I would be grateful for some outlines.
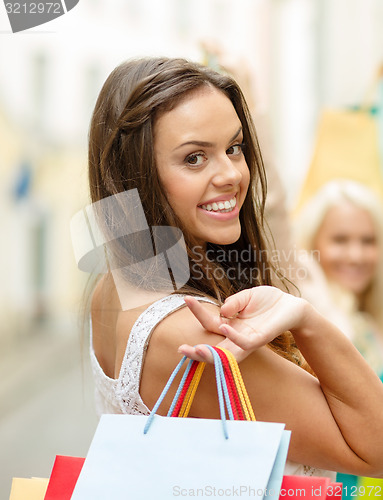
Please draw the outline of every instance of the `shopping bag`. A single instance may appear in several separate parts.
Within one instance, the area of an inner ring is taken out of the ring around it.
[[[379,498],[383,497],[383,478],[359,477],[357,486],[356,491],[354,489],[354,495],[357,494],[359,498]]]
[[[290,500],[295,500],[305,498],[305,500],[313,500],[342,499],[342,484],[340,483],[331,482],[330,478],[326,477],[304,476],[284,476],[281,487],[280,494],[280,500],[287,498]]]
[[[77,480],[84,462],[85,458],[57,455],[53,466],[44,500],[70,500]]]
[[[302,187],[296,210],[299,211],[310,198],[326,183],[338,179],[349,179],[366,185],[379,195],[383,196],[383,181],[380,163],[378,128],[378,120],[369,110],[364,108],[356,110],[348,109],[325,109],[321,115],[312,160]]]
[[[9,500],[44,500],[44,498],[48,483],[48,479],[44,478],[13,478]]]
[[[112,498],[116,500],[131,498],[135,500],[148,500],[153,498],[161,500],[172,499],[177,496],[240,496],[244,498],[278,498],[291,433],[284,430],[285,424],[233,419],[233,408],[221,359],[213,348],[214,361],[221,420],[171,417],[171,408],[167,417],[158,416],[156,412],[171,384],[186,358],[182,359],[170,378],[164,390],[149,416],[121,415],[102,415],[72,496],[72,500],[94,500]],[[193,362],[189,362],[180,385],[185,382]],[[179,386],[172,408],[182,391]],[[230,417],[227,421],[225,409]]]
[[[349,474],[341,473],[337,473],[336,477],[337,481],[341,482],[343,486],[343,497],[342,495],[343,500],[354,500],[357,495],[358,483],[358,476]]]
[[[329,499],[342,499],[343,497],[343,484],[340,482],[330,482],[330,483],[327,489],[327,494],[326,498]]]

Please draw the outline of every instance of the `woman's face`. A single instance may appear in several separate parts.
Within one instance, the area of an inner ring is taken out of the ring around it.
[[[241,123],[231,102],[223,93],[211,87],[203,87],[186,96],[175,108],[161,115],[157,120],[154,127],[154,146],[157,168],[170,205],[185,227],[202,245],[206,242],[221,244],[231,244],[239,238],[241,231],[239,212],[245,198],[249,183],[249,172],[243,152],[243,136]]]
[[[367,211],[348,202],[331,207],[328,211],[318,232],[315,243],[315,248],[320,252],[320,263],[327,277],[331,280],[338,283],[358,296],[364,293],[374,277],[379,257],[377,236],[373,221],[370,215]]]

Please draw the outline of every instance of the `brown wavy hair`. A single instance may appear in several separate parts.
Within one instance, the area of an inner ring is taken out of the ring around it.
[[[221,74],[201,65],[182,59],[158,58],[146,58],[125,62],[114,69],[105,82],[97,100],[91,122],[89,137],[89,183],[92,203],[110,196],[133,189],[137,189],[149,227],[156,226],[171,226],[181,229],[186,243],[190,266],[190,279],[184,287],[177,291],[211,296],[221,303],[229,296],[241,290],[259,285],[272,285],[272,277],[276,270],[267,257],[267,246],[263,229],[266,191],[266,176],[254,126],[248,107],[239,86],[231,77]],[[167,199],[156,168],[154,145],[154,125],[161,114],[171,110],[187,95],[205,86],[214,87],[226,95],[233,105],[242,124],[245,147],[244,153],[250,174],[250,185],[240,213],[241,235],[235,243],[228,245],[215,245],[208,242],[209,260],[205,254],[196,259],[196,243],[173,211]],[[301,356],[294,345],[291,333],[287,332],[271,342],[270,347],[291,361],[301,364]],[[234,267],[243,270],[236,276],[227,277],[227,270]],[[242,251],[253,250],[252,258],[244,260],[240,257]]]

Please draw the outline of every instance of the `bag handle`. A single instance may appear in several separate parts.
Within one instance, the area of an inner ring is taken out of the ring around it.
[[[220,357],[223,365],[225,376],[227,382],[231,404],[232,404],[234,415],[235,420],[245,420],[244,412],[242,407],[238,390],[231,369],[229,360],[227,355],[222,349],[217,349],[218,354]]]
[[[197,369],[193,364],[186,378],[181,381],[179,389],[173,400],[172,404],[167,415],[173,417],[179,417],[183,418],[187,417],[204,368],[205,363],[201,363],[193,362],[196,363]],[[231,406],[235,420],[245,420],[242,409],[240,404],[238,392],[229,366],[229,362],[226,353],[217,347],[213,347],[218,354],[222,363]],[[181,386],[182,388],[180,393]]]
[[[218,347],[214,347],[221,359],[228,388],[229,395],[234,415],[234,420],[246,420],[255,421],[256,419],[244,384],[238,364],[233,354],[229,351],[223,348]],[[201,363],[193,362],[198,364],[193,377],[191,377],[192,367],[186,379],[180,395],[176,395],[173,401],[172,407],[169,411],[168,416],[179,417],[187,417],[200,379],[205,365],[205,363]],[[174,403],[178,396],[177,403],[174,408]],[[199,374],[200,368],[202,369]]]
[[[182,389],[177,399],[178,391],[174,399],[167,415],[173,417],[187,418],[197,389],[206,364],[207,363],[194,361],[182,388],[182,383],[179,384]]]
[[[225,439],[228,439],[228,435],[226,421],[225,406],[226,406],[230,419],[234,420],[233,412],[231,407],[225,378],[221,360],[216,351],[211,346],[206,345],[212,353],[214,361],[216,381],[221,419]],[[171,375],[161,394],[149,415],[144,430],[144,434],[147,433],[151,425],[155,415],[159,407],[167,393],[176,376],[183,365],[187,358],[185,355],[178,364]],[[190,360],[183,376],[172,404],[177,400],[182,390],[182,388],[193,364],[193,360]]]
[[[229,362],[230,368],[234,379],[236,391],[238,393],[242,408],[244,412],[245,416],[244,420],[256,421],[255,415],[243,380],[239,367],[238,363],[233,354],[228,350],[224,348],[220,348],[226,355]]]
[[[183,378],[169,410],[167,416],[178,417],[187,417],[197,388],[206,363],[200,363],[193,361],[190,370]],[[220,355],[220,348],[210,346],[206,345],[212,353],[215,360],[216,374],[218,394],[219,394],[219,388],[221,385],[225,401],[230,420],[235,420],[237,419],[233,412],[233,400],[227,385],[227,381],[222,360],[226,357]],[[219,374],[219,378],[217,380],[217,373]],[[195,368],[194,363],[196,363],[197,368]],[[219,358],[215,357],[218,353]]]
[[[237,362],[231,352],[223,349],[206,345],[213,355],[219,406],[224,436],[228,439],[225,408],[226,407],[230,420],[240,419],[255,420],[255,416],[242,379]],[[182,412],[182,416],[186,417],[188,413],[201,377],[206,364],[190,360],[186,368],[170,408],[168,412],[168,416],[177,416]],[[144,435],[148,432],[157,411],[175,378],[187,358],[184,356],[175,368],[150,414],[144,428]],[[242,418],[238,418],[240,414]]]

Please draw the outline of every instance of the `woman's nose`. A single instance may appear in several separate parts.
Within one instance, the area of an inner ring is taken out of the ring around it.
[[[355,262],[359,262],[363,261],[364,257],[365,250],[360,242],[353,242],[351,243],[350,243],[347,250],[347,254],[350,261]]]
[[[242,176],[241,166],[239,162],[237,164],[232,161],[227,155],[217,158],[216,170],[213,181],[217,185],[221,186],[228,185],[237,185],[241,182]]]

